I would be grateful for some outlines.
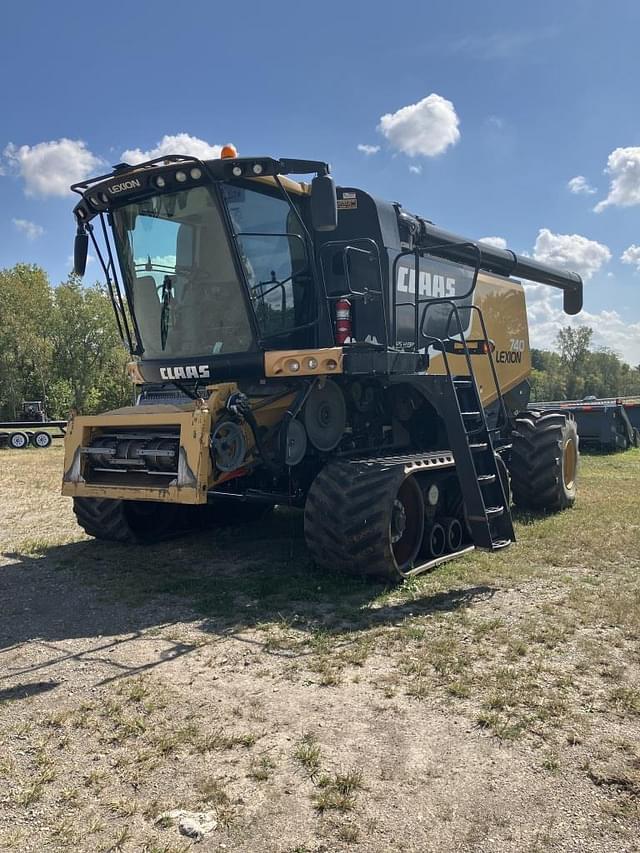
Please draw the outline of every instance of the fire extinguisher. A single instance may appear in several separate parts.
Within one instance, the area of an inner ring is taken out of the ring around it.
[[[351,303],[349,299],[342,297],[336,303],[335,307],[336,319],[336,344],[341,345],[352,341],[352,328]]]

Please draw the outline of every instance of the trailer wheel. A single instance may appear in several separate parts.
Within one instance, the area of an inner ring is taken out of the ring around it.
[[[10,434],[9,440],[9,444],[12,449],[24,449],[28,447],[29,443],[29,438],[27,434],[23,432],[14,432]]]
[[[51,436],[48,432],[42,431],[38,431],[31,437],[31,442],[33,446],[42,449],[48,448],[52,444],[52,440]]]
[[[573,505],[576,498],[576,485],[579,463],[579,439],[575,421],[572,416],[561,413],[543,413],[531,411],[518,415],[512,438],[512,448],[510,465],[511,483],[514,503],[518,508],[557,512]]]

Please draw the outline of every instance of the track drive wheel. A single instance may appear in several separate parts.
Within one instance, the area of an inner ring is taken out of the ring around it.
[[[531,411],[518,416],[512,438],[512,448],[510,470],[514,504],[521,509],[545,510],[555,512],[568,508],[574,504],[576,497],[576,485],[579,462],[579,440],[575,419],[563,413],[542,413]]]
[[[311,485],[305,506],[304,525],[306,542],[316,564],[323,568],[396,582],[409,573],[419,554],[424,532],[424,502],[422,492],[415,478],[405,473],[404,467],[373,461],[367,463],[331,462],[324,467]]]

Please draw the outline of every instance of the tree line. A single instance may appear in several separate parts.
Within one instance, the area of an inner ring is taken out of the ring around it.
[[[570,399],[582,399],[587,396],[605,397],[640,396],[640,365],[632,367],[626,363],[611,349],[593,347],[593,330],[588,327],[573,328],[568,326],[560,330],[556,343],[556,351],[532,349],[531,400],[536,401]]]
[[[20,264],[0,271],[0,419],[9,420],[19,415],[22,400],[44,400],[49,418],[66,418],[71,408],[87,413],[94,413],[130,403],[132,399],[131,385],[125,374],[125,367],[129,358],[120,341],[110,300],[104,289],[98,284],[87,287],[72,278],[53,288],[43,269],[34,265]]]
[[[125,374],[125,366],[129,358],[120,341],[110,300],[104,288],[98,284],[87,287],[72,277],[54,288],[43,269],[35,265],[19,264],[0,271],[0,419],[7,420],[18,416],[22,400],[44,400],[49,418],[66,418],[71,408],[89,414],[128,404],[132,399],[131,385]],[[593,331],[587,327],[565,327],[558,335],[556,351],[532,349],[531,400],[580,399],[591,394],[600,397],[640,395],[640,366],[630,367],[612,350],[593,347]]]

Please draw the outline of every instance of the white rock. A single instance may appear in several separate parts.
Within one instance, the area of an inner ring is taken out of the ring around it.
[[[157,819],[157,822],[162,822],[171,821],[172,824],[177,824],[178,829],[181,834],[199,841],[216,829],[217,825],[217,821],[213,812],[191,812],[181,809],[177,809],[162,813]]]

